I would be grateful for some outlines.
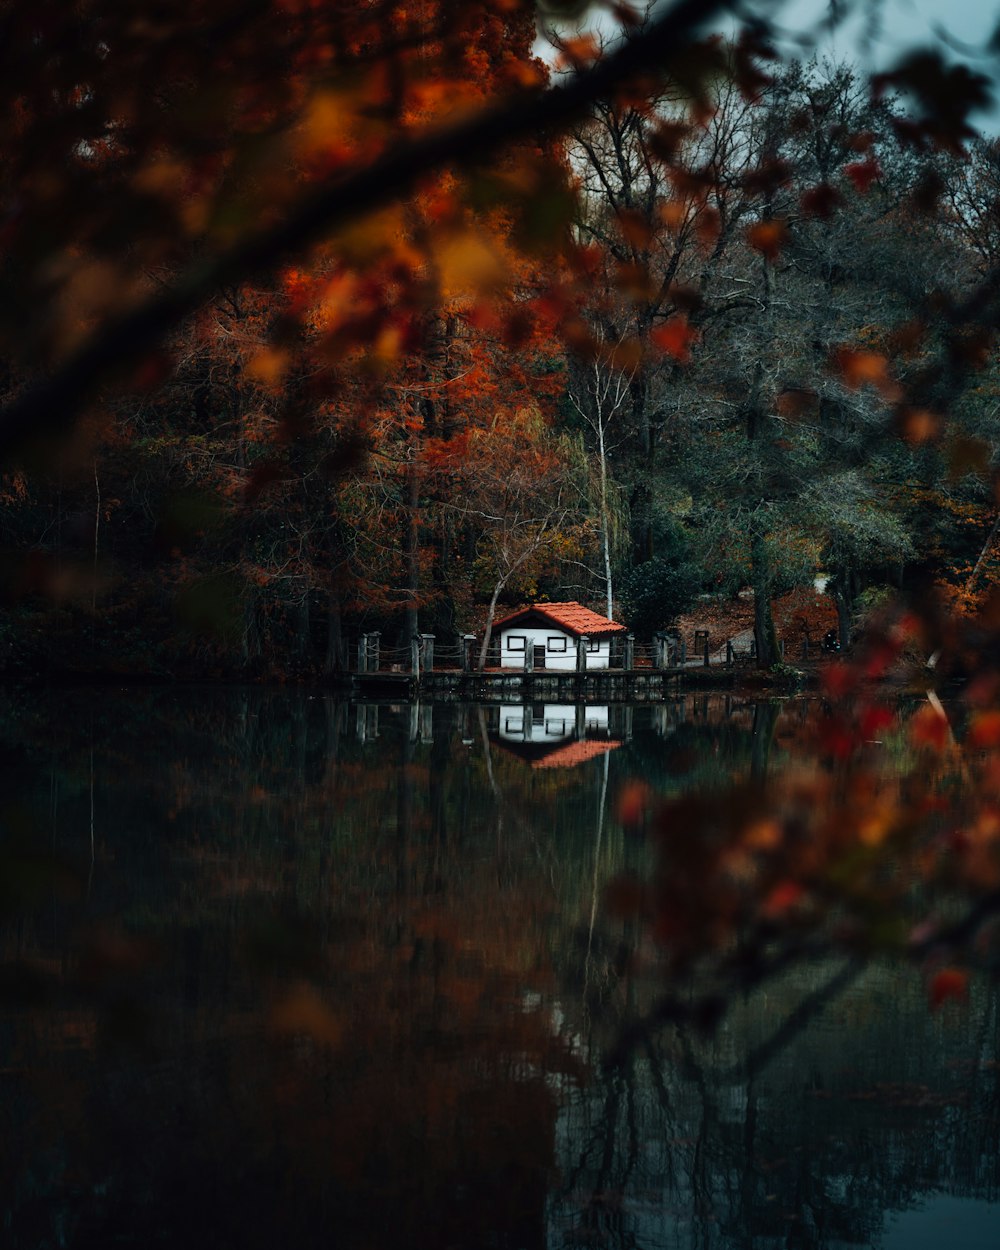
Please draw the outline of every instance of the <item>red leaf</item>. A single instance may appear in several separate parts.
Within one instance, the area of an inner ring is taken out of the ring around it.
[[[835,662],[827,667],[822,676],[822,684],[826,693],[834,698],[842,698],[852,692],[859,683],[860,676],[854,668],[845,662]]]
[[[866,709],[860,720],[860,734],[863,739],[869,739],[879,732],[892,724],[894,719],[893,715],[886,707],[874,706]]]
[[[650,338],[653,343],[675,359],[682,363],[688,363],[691,358],[690,346],[699,339],[699,332],[690,326],[685,316],[678,315],[651,331]]]
[[[827,219],[831,217],[836,209],[843,201],[841,194],[832,186],[828,183],[824,182],[805,191],[800,198],[800,206],[803,213],[807,215]]]
[[[929,984],[929,996],[931,1008],[935,1010],[948,1000],[964,1001],[967,997],[968,989],[968,975],[965,971],[954,968],[944,968],[935,973]]]
[[[763,903],[762,908],[764,914],[770,917],[777,917],[783,915],[800,901],[804,893],[803,887],[797,882],[790,880],[785,880],[780,882],[772,889]]]
[[[881,169],[877,159],[871,157],[863,162],[854,162],[845,166],[843,172],[851,181],[858,192],[864,194],[868,192],[873,182],[881,176]]]
[[[819,727],[818,737],[821,750],[837,759],[846,759],[850,757],[856,745],[855,737],[844,722],[838,717],[831,717],[824,718]]]

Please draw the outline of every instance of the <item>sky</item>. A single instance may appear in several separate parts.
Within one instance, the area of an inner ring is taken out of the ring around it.
[[[815,46],[816,54],[835,60],[857,60],[870,70],[885,69],[899,61],[906,51],[918,46],[934,46],[945,52],[949,59],[962,60],[998,84],[994,91],[1000,105],[1000,55],[988,49],[989,41],[1000,24],[1000,0],[878,0],[873,6],[870,0],[854,0],[859,13],[836,30],[821,36]],[[791,31],[811,32],[829,12],[829,0],[774,0],[776,19]],[[1000,106],[971,116],[972,123],[988,133],[1000,131]],[[865,27],[873,11],[877,20],[877,28]]]
[[[816,38],[817,26],[830,11],[830,0],[740,0],[747,11],[769,15],[792,36],[780,45],[787,54],[794,55],[800,50],[793,37],[796,33],[810,36],[809,51],[832,60],[858,62],[869,71],[886,69],[898,62],[909,48],[932,45],[942,49],[951,60],[962,60],[997,83],[995,94],[1000,104],[1000,52],[990,53],[986,46],[1000,23],[1000,0],[846,0],[846,7],[857,10],[856,15],[833,31]],[[973,114],[972,123],[990,134],[1000,131],[1000,105],[990,113]],[[590,9],[583,26],[605,26],[598,11]],[[873,11],[878,18],[877,30],[869,25]],[[644,8],[643,0],[630,0],[634,8]],[[546,49],[539,45],[538,53],[546,58]],[[659,4],[670,0],[653,0]]]
[[[937,29],[974,50],[981,50],[1000,22],[1000,4],[995,0],[880,0],[875,9],[882,29],[875,43],[875,53],[881,59],[895,59],[904,48],[934,40]],[[779,19],[791,29],[810,30],[829,10],[828,0],[787,0],[775,6]],[[866,13],[870,11],[870,4],[862,4],[858,18],[853,19],[837,32],[825,37],[825,46],[844,55],[857,49],[858,35],[863,30]]]

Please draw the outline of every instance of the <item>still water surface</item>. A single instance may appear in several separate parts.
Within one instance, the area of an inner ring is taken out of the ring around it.
[[[798,967],[734,1003],[713,1034],[671,1025],[637,1037],[616,1065],[605,1062],[627,1026],[663,989],[644,967],[637,921],[608,918],[604,887],[624,872],[643,872],[650,851],[616,819],[618,795],[637,776],[665,794],[779,768],[809,701],[767,706],[706,694],[652,707],[357,706],[291,691],[100,691],[3,696],[0,994],[0,1244],[21,1248],[135,1245],[414,1247],[918,1247],[983,1247],[1000,1245],[1000,1105],[997,994],[993,984],[974,982],[967,1002],[932,1013],[916,970],[876,963],[835,994],[823,995],[842,969],[834,957]]]

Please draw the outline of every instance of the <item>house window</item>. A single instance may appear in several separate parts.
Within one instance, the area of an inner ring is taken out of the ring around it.
[[[504,723],[504,732],[510,734],[523,734],[524,730],[524,722],[523,717],[506,717]]]
[[[591,653],[596,653],[600,651],[600,640],[595,640],[593,641],[588,641],[587,647],[587,651]]]
[[[550,652],[561,652],[565,653],[567,650],[567,639],[563,636],[549,636],[547,639],[547,650]]]
[[[506,639],[506,650],[513,652],[524,652],[526,648],[526,637],[522,636],[508,635]]]
[[[565,719],[562,720],[550,718],[545,721],[545,732],[546,736],[562,737],[569,733],[570,729]]]

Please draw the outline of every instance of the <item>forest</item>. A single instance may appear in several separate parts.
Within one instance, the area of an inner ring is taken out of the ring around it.
[[[877,75],[819,54],[820,24],[798,59],[777,56],[772,5],[720,36],[710,3],[645,12],[615,4],[584,34],[578,6],[514,0],[468,5],[219,0],[140,20],[123,4],[3,6],[2,413],[0,671],[10,678],[81,675],[306,677],[338,672],[361,631],[378,629],[391,644],[428,631],[444,642],[486,629],[498,613],[535,598],[586,601],[648,639],[699,598],[753,592],[757,663],[776,661],[773,600],[824,575],[844,649],[893,601],[924,617],[927,654],[953,612],[966,620],[986,603],[997,570],[995,310],[1000,221],[1000,143],[975,131],[969,116],[993,100],[989,77],[928,46]]]
[[[0,0],[0,1229],[13,1250],[111,1245],[576,1248],[933,1245],[943,1201],[955,1245],[996,1246],[1000,1209],[1000,149],[993,127],[1000,30],[970,45],[942,27],[886,54],[876,35],[892,0],[832,0],[795,28],[784,0]],[[641,675],[626,698],[621,674],[531,675],[472,676],[442,698],[413,672],[381,672],[375,693],[339,676],[375,631],[386,654],[433,634],[439,656],[472,634],[482,666],[492,624],[525,601],[577,602],[626,625],[638,644],[696,614],[749,605],[758,672]],[[807,673],[781,661],[782,604],[801,589],[822,598],[838,652]]]

